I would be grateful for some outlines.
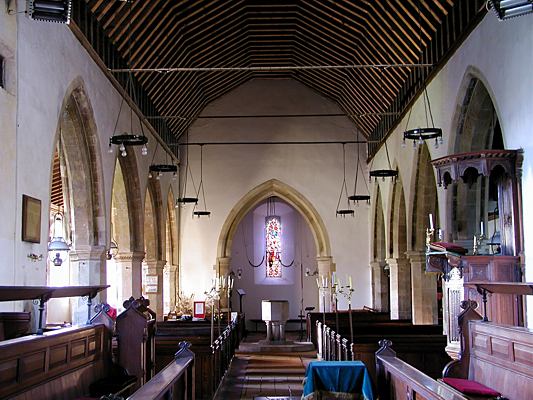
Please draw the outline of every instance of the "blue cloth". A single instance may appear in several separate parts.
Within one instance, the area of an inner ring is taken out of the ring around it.
[[[331,393],[354,394],[354,398],[362,398],[366,400],[374,400],[375,398],[373,387],[370,376],[363,362],[359,361],[311,361],[307,368],[305,376],[303,392],[303,398],[321,398],[321,394],[325,392]],[[315,396],[312,394],[319,394]]]

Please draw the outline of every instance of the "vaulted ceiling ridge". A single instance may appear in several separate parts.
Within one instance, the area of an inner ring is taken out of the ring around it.
[[[374,68],[346,70],[319,69],[313,70],[194,72],[174,72],[168,73],[136,72],[135,77],[160,115],[183,116],[166,121],[174,141],[179,139],[207,104],[254,77],[293,78],[335,102],[357,125],[364,136],[376,140],[383,140],[422,87],[422,83],[445,59],[450,51],[479,20],[483,13],[482,0],[297,0],[278,2],[263,0],[220,0],[174,1],[158,0],[125,2],[113,0],[85,0],[101,31],[111,41],[123,60],[131,60],[131,67],[142,69],[172,68],[257,67],[292,66],[433,64],[434,68]],[[85,33],[98,51],[93,32],[89,30]],[[377,150],[378,144],[370,145],[371,154]],[[116,68],[120,63],[108,63],[108,68]]]

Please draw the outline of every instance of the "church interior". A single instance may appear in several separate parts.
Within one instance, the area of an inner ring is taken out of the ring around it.
[[[533,0],[194,0],[4,0],[0,10],[0,176],[2,184],[0,238],[0,399],[308,399],[333,398],[396,399],[529,399],[533,397],[533,268],[527,262],[533,235],[533,144],[528,141],[533,125]]]

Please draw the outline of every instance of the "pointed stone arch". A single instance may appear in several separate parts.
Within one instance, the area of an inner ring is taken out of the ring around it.
[[[372,288],[373,308],[385,312],[389,311],[389,281],[386,268],[386,251],[385,228],[385,221],[383,209],[381,192],[378,184],[376,183],[373,198],[375,199],[373,203],[374,212],[373,213],[373,226],[372,249],[372,260],[370,264],[372,276]]]
[[[311,203],[300,193],[290,186],[276,179],[272,179],[257,186],[240,199],[235,206],[230,212],[224,223],[219,237],[217,253],[218,258],[230,257],[232,241],[236,230],[239,224],[246,214],[262,201],[272,196],[277,196],[285,201],[297,210],[308,224],[310,228],[314,238],[317,251],[317,257],[331,257],[331,248],[327,231],[320,215]]]
[[[163,222],[164,210],[160,182],[156,179],[150,179],[146,189],[144,216],[144,228],[145,250],[146,255],[144,264],[146,280],[143,280],[144,296],[150,300],[151,309],[155,311],[157,320],[163,320],[163,271],[165,264],[165,226]]]
[[[425,142],[422,146],[418,146],[417,155],[414,161],[414,173],[413,186],[411,192],[413,197],[411,214],[412,219],[411,245],[408,254],[411,267],[412,307],[412,319],[414,324],[436,324],[438,320],[437,287],[437,279],[434,274],[426,274],[426,229],[429,225],[428,217],[431,213],[433,223],[435,228],[440,227],[439,218],[436,181],[433,167],[431,163],[431,156],[427,145]],[[435,233],[435,241],[438,235]]]
[[[406,254],[407,250],[407,231],[406,204],[401,174],[399,174],[393,184],[389,221],[389,243],[387,263],[389,267],[390,291],[390,307],[391,319],[409,319],[411,316],[411,287],[410,264]]]
[[[300,193],[290,186],[276,179],[271,179],[255,187],[240,199],[230,212],[225,221],[222,227],[218,242],[217,253],[217,262],[216,266],[218,274],[224,275],[229,273],[229,269],[231,257],[231,250],[232,242],[239,224],[246,215],[257,205],[270,197],[274,196],[278,197],[286,202],[299,212],[308,225],[314,238],[317,253],[316,260],[317,258],[318,271],[320,275],[329,276],[333,270],[334,266],[331,255],[331,248],[328,234],[324,224],[320,215],[313,205]],[[329,302],[321,306],[321,310],[325,306],[328,310]]]
[[[101,267],[105,262],[105,255],[107,239],[106,231],[106,211],[103,184],[104,183],[99,139],[91,103],[81,78],[77,78],[69,86],[64,96],[59,115],[56,139],[59,143],[64,209],[64,221],[68,227],[68,235],[71,241],[70,262],[70,284],[103,284],[107,281],[104,271]],[[86,320],[86,306],[82,299],[71,299],[72,322],[78,323]],[[100,299],[105,300],[105,293],[101,293]]]

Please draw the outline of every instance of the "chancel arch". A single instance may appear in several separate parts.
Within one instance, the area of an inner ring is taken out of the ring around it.
[[[290,186],[276,179],[272,179],[255,187],[238,201],[236,205],[230,212],[223,225],[218,242],[217,253],[216,274],[225,275],[230,272],[230,268],[232,242],[236,239],[236,232],[239,225],[245,216],[259,204],[272,197],[277,197],[287,203],[299,213],[310,229],[316,250],[317,273],[321,276],[331,276],[333,265],[329,237],[321,217],[312,204],[300,193]]]
[[[386,251],[385,222],[383,210],[381,193],[379,185],[375,185],[374,206],[372,249],[372,260],[370,264],[372,276],[372,288],[373,308],[380,311],[385,312],[389,311],[389,268],[386,262],[387,255]]]
[[[56,139],[56,148],[52,169],[57,164],[59,168],[59,176],[54,177],[52,172],[51,199],[50,214],[62,213],[64,234],[71,247],[67,261],[59,267],[63,269],[60,275],[70,277],[60,284],[83,285],[99,285],[105,283],[105,273],[102,267],[105,263],[106,237],[104,196],[103,191],[103,176],[99,142],[91,105],[81,80],[77,79],[70,86],[64,99],[59,118]],[[71,299],[70,311],[59,321],[86,322],[86,305],[83,299]],[[105,294],[101,294],[101,299],[105,301]],[[48,268],[59,268],[50,264]],[[53,286],[54,281],[47,282]],[[60,193],[56,192],[59,185]],[[54,275],[50,273],[49,280]],[[55,317],[49,314],[49,319]]]

